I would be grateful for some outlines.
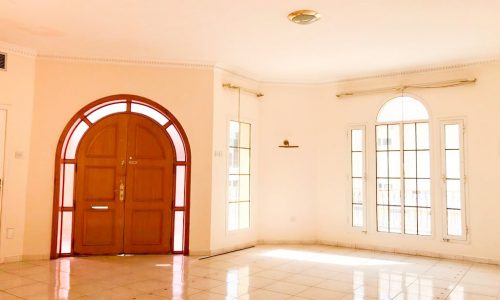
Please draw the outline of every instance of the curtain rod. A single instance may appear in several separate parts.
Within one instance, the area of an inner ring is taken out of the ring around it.
[[[253,94],[257,97],[259,98],[264,96],[265,95],[260,92],[250,89],[235,85],[234,85],[230,83],[224,83],[221,85],[225,88],[234,89],[239,89],[242,91]]]
[[[460,79],[444,81],[427,83],[415,84],[403,85],[399,86],[387,87],[383,88],[366,90],[362,90],[347,92],[336,94],[336,98],[341,98],[350,96],[371,94],[389,92],[400,92],[404,91],[408,89],[428,89],[441,88],[452,87],[471,84],[475,83],[478,80],[475,78],[467,78],[463,79]]]

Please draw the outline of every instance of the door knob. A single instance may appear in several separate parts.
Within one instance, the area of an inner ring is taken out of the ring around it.
[[[120,183],[119,192],[119,199],[122,203],[124,201],[125,195],[125,186],[123,182]]]

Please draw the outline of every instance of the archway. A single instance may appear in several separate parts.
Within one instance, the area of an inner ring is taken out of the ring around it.
[[[160,129],[170,144],[173,150],[173,179],[172,196],[171,235],[170,252],[176,254],[189,254],[189,222],[191,157],[189,143],[184,130],[175,117],[165,108],[153,101],[146,98],[134,95],[120,94],[99,99],[82,108],[68,123],[62,133],[57,147],[55,163],[52,235],[51,254],[52,259],[63,256],[70,256],[74,254],[74,221],[76,188],[75,184],[77,169],[77,152],[84,136],[101,121],[112,116],[122,115],[128,115],[146,118],[154,123],[156,127]]]

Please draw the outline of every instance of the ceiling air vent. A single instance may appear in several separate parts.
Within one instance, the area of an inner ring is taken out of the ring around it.
[[[6,70],[6,54],[0,52],[0,70]]]

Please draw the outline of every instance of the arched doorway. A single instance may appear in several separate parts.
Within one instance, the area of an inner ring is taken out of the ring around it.
[[[186,135],[180,124],[170,112],[151,100],[136,95],[113,95],[93,102],[79,111],[66,126],[60,138],[56,154],[53,223],[51,258],[76,254],[158,253],[170,253],[189,254],[190,147]]]

